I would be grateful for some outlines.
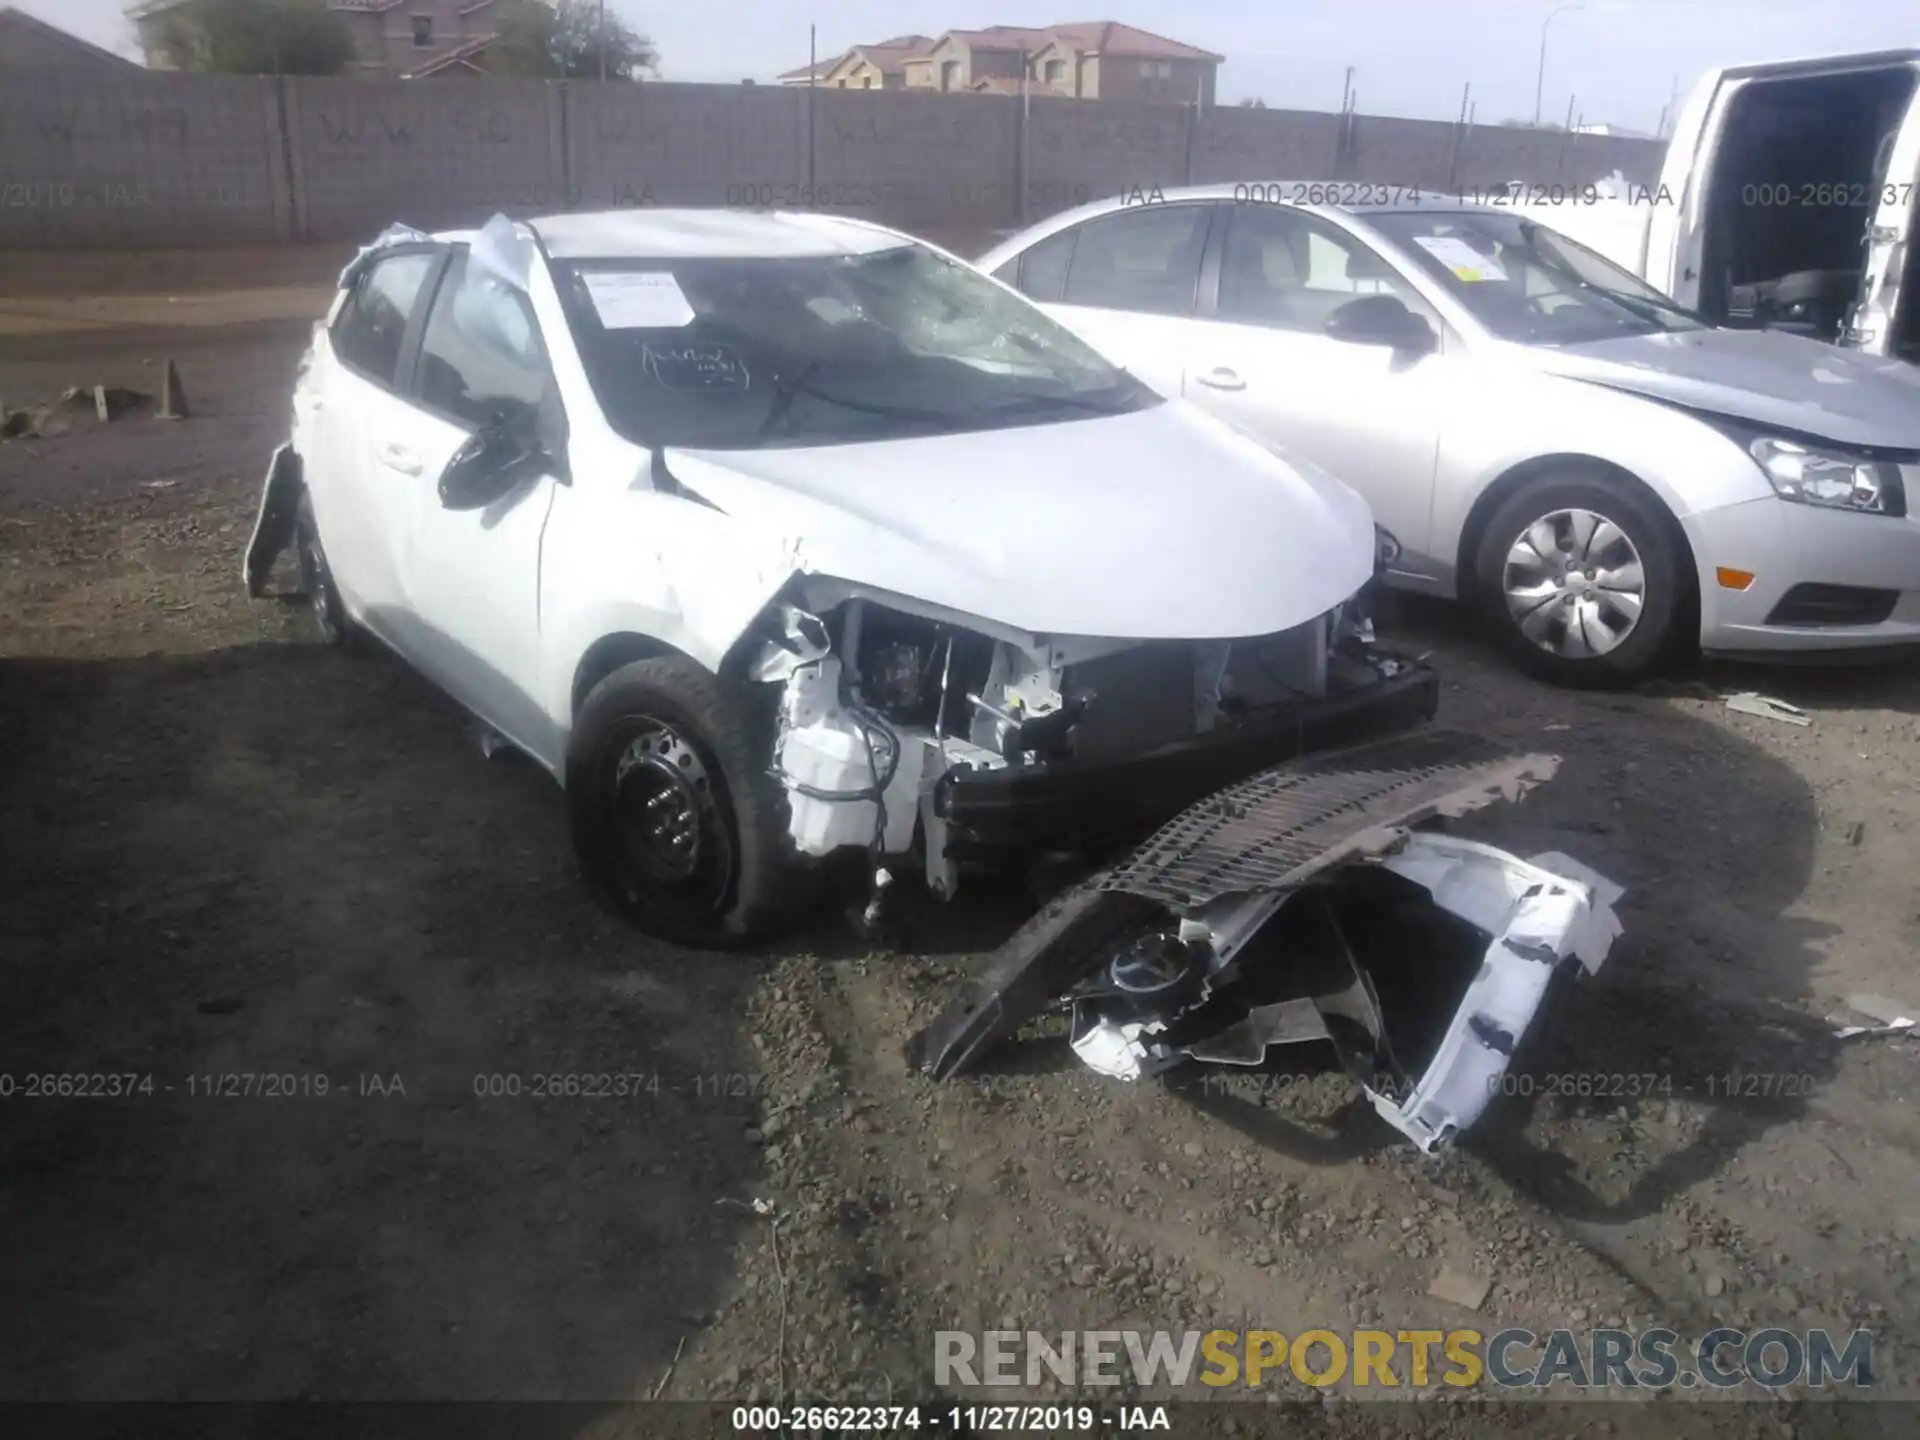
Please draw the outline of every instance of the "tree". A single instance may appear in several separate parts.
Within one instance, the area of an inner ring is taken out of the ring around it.
[[[353,58],[353,42],[344,17],[324,0],[195,0],[160,17],[155,49],[166,55],[177,69],[193,71],[245,74],[337,75]]]
[[[604,15],[604,73],[602,69],[602,9],[598,0],[502,0],[498,13],[498,36],[488,52],[487,65],[490,73],[540,78],[591,79],[605,75],[607,79],[634,80],[657,69],[658,53],[654,44],[610,12]]]
[[[1240,108],[1261,109],[1269,108],[1263,98],[1256,97],[1244,97],[1238,103]]]

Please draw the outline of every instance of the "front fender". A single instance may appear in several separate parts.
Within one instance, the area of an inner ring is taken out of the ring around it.
[[[1656,401],[1578,380],[1517,372],[1482,387],[1482,402],[1448,424],[1442,445],[1433,507],[1434,550],[1445,557],[1455,556],[1474,506],[1488,488],[1520,466],[1550,458],[1572,463],[1598,461],[1630,473],[1646,484],[1677,519],[1771,493],[1756,465],[1732,442],[1696,417]]]
[[[682,653],[714,673],[747,629],[803,566],[795,543],[695,501],[656,491],[632,491],[618,498],[619,523],[607,524],[605,511],[550,520],[543,584],[543,615],[554,616],[553,671],[548,677],[550,713],[570,725],[576,669],[595,643],[615,634],[635,634]]]

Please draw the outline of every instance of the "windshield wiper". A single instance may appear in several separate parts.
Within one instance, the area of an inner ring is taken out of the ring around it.
[[[1643,319],[1664,329],[1659,317],[1662,313],[1675,315],[1703,327],[1706,322],[1685,307],[1663,296],[1626,292],[1587,280],[1578,270],[1556,251],[1542,249],[1537,238],[1541,228],[1536,222],[1522,221],[1519,228],[1527,243],[1528,251],[1538,263],[1571,281],[1580,288],[1602,296]]]
[[[815,357],[777,387],[774,401],[754,437],[754,444],[762,442],[790,411],[795,400],[802,393],[841,408],[882,417],[931,423],[949,423],[967,418],[961,413],[856,400],[821,389],[811,383],[811,378],[825,362],[823,357]]]
[[[766,416],[754,436],[755,445],[764,440],[777,424],[783,420],[800,392],[823,363],[823,357],[817,357],[804,363],[800,369],[777,386]]]

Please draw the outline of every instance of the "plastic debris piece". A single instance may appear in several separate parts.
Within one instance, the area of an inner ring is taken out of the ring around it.
[[[1846,1002],[1851,1009],[1880,1022],[1876,1025],[1844,1024],[1834,1032],[1836,1038],[1845,1039],[1864,1034],[1878,1035],[1914,1031],[1917,1022],[1914,1017],[1919,1010],[1883,996],[1867,993],[1848,995]]]
[[[1785,702],[1753,692],[1743,692],[1726,698],[1725,703],[1729,710],[1762,718],[1770,719],[1801,727],[1810,726],[1810,719],[1804,710]]]

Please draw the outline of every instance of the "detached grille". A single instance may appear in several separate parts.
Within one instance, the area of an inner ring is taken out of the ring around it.
[[[1102,888],[1130,893],[1182,910],[1227,894],[1293,888],[1325,869],[1391,844],[1395,830],[1437,815],[1459,815],[1520,794],[1554,776],[1558,756],[1516,752],[1477,736],[1446,730],[1429,730],[1291,761],[1259,773],[1196,804],[1162,828],[1104,881]]]

